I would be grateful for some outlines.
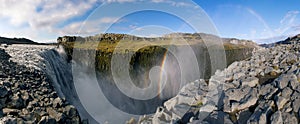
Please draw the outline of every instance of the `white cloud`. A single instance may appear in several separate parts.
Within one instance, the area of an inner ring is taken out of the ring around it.
[[[300,24],[298,25],[296,25],[292,27],[293,30],[299,33],[300,33]]]
[[[293,27],[295,25],[296,21],[295,21],[297,17],[297,16],[299,13],[299,11],[289,11],[283,18],[280,22],[280,27],[274,31],[276,31],[276,33],[281,34],[285,33],[287,31]]]
[[[7,25],[0,27],[0,31],[2,36],[7,36],[11,37],[15,34],[15,37],[23,37],[32,38],[35,40],[44,39],[38,36],[42,31],[46,36],[53,35],[54,31],[58,31],[59,25],[63,23],[68,23],[67,21],[73,18],[80,17],[91,9],[99,4],[99,0],[51,0],[20,0],[22,1],[16,0],[0,0],[1,5],[0,6],[0,20],[2,25]],[[21,29],[25,33],[19,33]],[[107,19],[103,21],[111,21]],[[12,28],[15,31],[11,31]]]
[[[23,24],[29,24],[30,26],[31,27],[36,28],[40,28],[44,27],[53,26],[56,24],[74,17],[79,16],[83,14],[87,11],[92,8],[97,1],[95,0],[77,1],[67,0],[61,1],[63,0],[51,0],[53,1],[45,0],[24,0],[20,1],[14,0],[0,0],[1,4],[0,13],[0,18],[6,18],[9,20],[10,24],[15,26],[19,26]],[[42,9],[38,12],[37,10],[38,8]]]
[[[101,2],[107,3],[111,3],[115,2],[119,3],[130,2],[135,2],[137,0],[101,0]]]
[[[113,17],[106,17],[102,18],[97,22],[102,23],[113,23],[122,22],[117,19],[119,18]]]
[[[109,24],[118,23],[122,22],[123,21],[115,17],[104,17],[104,18],[93,20],[89,20],[82,22],[77,22],[71,23],[65,26],[61,29],[55,29],[50,32],[57,32],[61,35],[86,35],[95,34],[103,31],[103,30],[108,28]]]
[[[0,0],[1,5],[0,10],[0,18],[7,18],[12,25],[17,26],[21,25],[27,22],[28,22],[29,19],[33,17],[32,16],[36,15],[35,12],[35,8],[40,2],[41,1],[24,0],[20,1],[16,0]]]
[[[184,2],[179,2],[172,0],[152,0],[149,2],[156,3],[165,3],[169,4],[173,6],[180,7],[195,7],[197,6],[190,4],[192,3]]]
[[[299,13],[299,11],[291,11],[287,12],[283,18],[277,23],[279,24],[278,28],[270,28],[266,21],[257,13],[253,10],[249,8],[247,8],[247,11],[253,15],[262,23],[264,27],[262,31],[258,32],[253,30],[252,29],[247,37],[258,42],[259,43],[268,43],[284,40],[286,37],[295,35],[295,34],[299,33],[300,29],[297,30],[297,25],[300,25],[297,19],[298,19],[297,16]]]

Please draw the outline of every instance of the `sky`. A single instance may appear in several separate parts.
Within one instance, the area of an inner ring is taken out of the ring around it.
[[[300,9],[300,0],[205,0],[63,0],[24,0],[20,1],[14,0],[0,0],[0,36],[5,37],[23,37],[31,39],[37,42],[55,42],[58,36],[73,35],[88,36],[107,32],[118,33],[122,33],[153,37],[174,32],[184,32],[193,33],[197,32],[210,33],[207,28],[213,28],[204,26],[213,24],[217,34],[222,37],[245,39],[253,40],[258,43],[269,43],[281,40],[294,35],[300,33],[300,19],[299,15]],[[160,6],[167,11],[172,11],[183,14],[184,18],[178,16],[170,13],[154,10],[144,10],[128,13],[123,16],[118,15],[126,10],[147,8],[150,6]],[[195,17],[201,18],[198,23],[202,23],[203,29],[195,30],[195,26],[191,25],[188,20],[198,21]],[[138,2],[147,3],[142,6]],[[116,4],[114,7],[112,4]]]

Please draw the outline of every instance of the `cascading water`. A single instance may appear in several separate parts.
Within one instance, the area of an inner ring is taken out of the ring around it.
[[[111,123],[124,123],[132,117],[138,118],[141,115],[154,113],[157,107],[162,105],[164,101],[176,95],[180,89],[186,83],[204,77],[206,67],[206,53],[200,50],[195,50],[198,60],[199,67],[193,67],[190,65],[194,65],[197,63],[189,64],[187,60],[191,60],[190,53],[185,52],[187,48],[183,47],[179,49],[174,50],[173,54],[177,56],[177,58],[172,57],[169,55],[165,57],[161,66],[156,66],[161,69],[153,70],[152,76],[160,78],[161,74],[167,75],[168,82],[164,88],[159,90],[163,91],[152,99],[143,100],[135,99],[120,91],[119,87],[114,84],[110,78],[97,72],[98,73],[92,73],[95,72],[95,57],[93,57],[95,51],[89,51],[89,52],[73,49],[73,59],[69,63],[63,47],[59,46],[58,48],[50,50],[41,54],[45,61],[46,67],[44,71],[47,73],[60,97],[65,99],[76,107],[82,119],[88,119],[90,123],[103,123],[107,121]],[[201,72],[201,76],[196,73],[197,68],[199,68]],[[181,68],[173,68],[179,65]],[[151,71],[150,69],[149,77],[151,77]],[[75,58],[80,58],[80,60],[74,59]],[[183,66],[179,64],[183,62]],[[160,73],[159,71],[165,71]]]
[[[67,57],[63,47],[59,46],[58,48],[50,50],[41,54],[45,61],[46,67],[44,71],[48,74],[49,78],[51,79],[56,90],[58,94],[61,98],[65,99],[76,107],[82,119],[88,119],[90,123],[95,123],[100,122],[103,120],[110,120],[114,121],[110,123],[122,123],[131,118],[129,117],[137,117],[141,115],[147,114],[151,114],[155,112],[157,107],[162,105],[163,101],[174,96],[177,92],[168,90],[163,94],[158,95],[152,99],[144,100],[140,100],[129,97],[122,93],[117,86],[105,77],[102,77],[100,73],[93,77],[91,73],[91,68],[87,67],[94,62],[88,60],[94,59],[89,55],[80,56],[82,60],[78,62],[72,60],[69,62],[67,61]],[[101,102],[100,106],[97,102],[92,105],[96,112],[92,113],[89,113],[90,111],[85,102],[94,102],[90,99],[96,99],[91,97],[94,95],[98,97],[95,98],[101,101],[107,101],[105,102]],[[103,95],[95,95],[95,94],[92,90],[96,86],[92,86],[93,82],[97,82],[97,85],[102,89],[99,92],[103,93]],[[166,60],[163,69],[172,70],[172,72],[176,72],[176,70],[173,70],[167,65],[171,64]],[[110,116],[102,116],[108,114],[107,112],[114,113],[111,111],[115,111],[118,113],[126,115],[127,116],[113,114]],[[171,87],[171,85],[167,83],[167,87]],[[171,94],[165,94],[168,92],[174,92]],[[73,54],[77,54],[75,49]],[[156,74],[155,70],[152,75]],[[81,94],[85,97],[80,97]],[[87,54],[93,54],[88,52],[87,52]],[[81,51],[77,51],[78,52],[83,52]],[[163,70],[167,72],[167,70]],[[176,90],[178,90],[179,86]],[[88,57],[85,59],[83,58]]]
[[[44,62],[46,66],[44,70],[50,79],[60,98],[64,99],[74,105],[78,111],[80,115],[81,119],[87,119],[91,123],[96,123],[96,121],[86,112],[84,108],[81,104],[76,92],[73,81],[72,68],[72,62],[74,61],[69,62],[67,61],[67,57],[65,52],[62,46],[57,47],[59,48],[49,50],[49,51],[44,52],[40,55],[44,58]]]
[[[101,77],[101,74],[97,73],[97,79],[93,77],[90,73],[90,68],[86,66],[90,63],[86,61],[90,60],[75,62],[73,59],[69,62],[67,61],[67,57],[63,47],[59,46],[58,48],[47,51],[40,55],[44,58],[44,62],[46,66],[44,70],[52,82],[59,96],[74,105],[77,109],[80,115],[81,119],[88,119],[89,123],[97,123],[102,121],[100,120],[111,120],[110,123],[122,123],[128,120],[132,117],[139,117],[135,115],[149,114],[154,113],[157,107],[161,105],[163,101],[159,98],[159,96],[150,100],[142,101],[144,100],[136,100],[129,97],[120,92],[116,86],[106,79],[106,77]],[[104,96],[99,96],[95,99],[99,99],[101,101],[109,101],[106,103],[102,103],[99,105],[95,102],[94,106],[98,113],[91,113],[87,112],[87,108],[83,105],[85,101],[90,101],[95,93],[90,91],[94,88],[91,83],[96,81],[101,88]],[[107,116],[103,119],[103,115],[107,115],[109,111],[115,111],[116,107],[118,113],[126,114],[126,116],[119,116],[115,115]],[[90,96],[83,97],[87,99],[80,99],[78,94],[83,92]],[[111,107],[103,107],[101,106],[113,106]],[[82,56],[83,58],[88,56]],[[98,120],[95,120],[95,116]],[[76,71],[76,73],[72,72]]]

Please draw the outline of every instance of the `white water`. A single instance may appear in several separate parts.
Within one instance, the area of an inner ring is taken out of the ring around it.
[[[134,116],[137,120],[140,115],[155,113],[157,107],[162,105],[162,99],[158,96],[155,98],[148,100],[137,100],[129,97],[120,92],[117,87],[110,82],[106,80],[100,78],[96,79],[96,74],[91,72],[95,71],[86,66],[80,65],[73,61],[73,60],[68,64],[66,54],[61,46],[60,48],[52,49],[41,54],[44,60],[46,67],[44,70],[52,81],[55,88],[57,92],[60,97],[65,99],[76,107],[82,119],[88,119],[90,123],[104,123],[106,122],[114,124],[117,123],[123,123],[129,120]],[[93,63],[93,58],[86,58],[85,61],[92,61],[88,63]],[[88,56],[80,56],[82,59]],[[78,52],[83,52],[81,51],[74,51],[75,53]]]
[[[97,123],[85,110],[80,101],[77,95],[76,90],[74,86],[73,80],[72,69],[72,63],[68,63],[66,55],[62,47],[57,48],[49,50],[45,52],[41,53],[41,55],[44,59],[44,64],[45,62],[46,67],[44,70],[47,74],[52,82],[54,87],[58,94],[60,98],[65,99],[73,105],[75,106],[79,113],[82,120],[84,119],[88,119],[90,123]]]
[[[41,54],[41,56],[45,59],[44,63],[46,64],[45,72],[49,75],[57,92],[60,97],[65,99],[76,107],[82,119],[88,119],[90,123],[98,123],[96,122],[104,123],[106,122],[114,124],[119,123],[123,123],[127,121],[132,117],[138,118],[140,116],[146,114],[150,114],[156,111],[156,108],[162,104],[163,100],[166,100],[165,96],[170,97],[174,96],[181,89],[178,87],[183,87],[180,81],[178,85],[170,84],[166,85],[166,88],[162,95],[149,100],[137,100],[127,96],[120,91],[116,85],[112,85],[112,83],[100,77],[97,78],[93,65],[95,59],[90,55],[94,54],[93,51],[86,55],[82,55],[83,51],[78,50],[74,50],[72,57],[81,59],[83,64],[78,64],[72,60],[69,64],[67,61],[66,54],[61,46],[59,48],[50,50]],[[182,82],[189,82],[188,79],[194,80],[199,78],[200,73],[194,70],[199,68],[190,66],[196,64],[186,64],[185,60],[191,60],[186,52],[180,52],[176,54],[179,62],[184,63],[180,68],[182,74],[180,77]],[[166,61],[164,68],[171,74],[178,71],[171,65],[177,65],[171,61]],[[181,80],[173,77],[177,75],[172,75],[173,79],[171,83],[174,83],[174,80]],[[88,66],[84,66],[85,63]]]

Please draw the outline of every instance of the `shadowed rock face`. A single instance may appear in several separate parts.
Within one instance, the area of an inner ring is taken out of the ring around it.
[[[254,42],[246,40],[240,40],[232,38],[220,38],[216,36],[207,34],[199,33],[192,34],[186,33],[175,33],[166,35],[162,37],[154,38],[138,37],[130,35],[122,34],[111,34],[100,34],[95,36],[85,37],[66,36],[58,38],[58,43],[64,46],[66,52],[68,56],[69,60],[71,60],[73,55],[73,48],[77,51],[75,56],[84,56],[95,57],[95,63],[79,57],[75,58],[77,62],[88,66],[91,65],[95,65],[97,71],[103,74],[110,74],[111,66],[112,62],[111,60],[114,55],[122,56],[125,60],[130,58],[130,66],[131,72],[135,73],[140,72],[134,75],[138,75],[141,73],[146,73],[152,66],[157,65],[161,65],[165,55],[168,51],[164,48],[181,47],[186,47],[184,46],[169,45],[161,46],[157,46],[145,47],[137,51],[127,50],[114,54],[114,48],[117,46],[111,45],[114,47],[112,48],[105,48],[105,44],[108,47],[112,44],[116,44],[120,41],[124,40],[132,42],[140,42],[141,40],[145,40],[155,42],[166,42],[171,39],[182,38],[181,40],[194,41],[189,46],[192,48],[197,58],[199,65],[199,69],[201,72],[201,78],[209,79],[209,77],[215,72],[211,72],[211,67],[210,57],[212,57],[208,51],[208,48],[204,42],[204,41],[208,42],[223,41],[226,58],[226,62],[228,66],[235,61],[242,60],[250,57],[254,48],[258,47]],[[81,47],[79,46],[84,46],[84,43],[93,43],[97,45],[97,43],[105,43],[103,44],[99,44],[98,49],[92,49]],[[80,43],[76,46],[74,46],[75,43]],[[134,55],[129,58],[129,54]],[[146,70],[145,72],[141,71],[142,70]]]
[[[113,78],[111,75],[111,65],[115,62],[111,61],[114,52],[109,49],[104,49],[100,48],[95,50],[86,48],[77,48],[74,44],[78,40],[74,41],[74,37],[69,37],[69,39],[63,40],[60,37],[58,42],[62,44],[70,60],[72,59],[80,65],[85,66],[91,67],[95,66],[95,68],[91,68],[86,70],[94,70],[98,72],[97,77],[99,85],[102,89],[104,94],[109,101],[116,107],[125,112],[133,114],[146,114],[153,113],[157,110],[155,108],[162,105],[164,101],[178,94],[179,88],[174,88],[176,91],[166,95],[164,97],[158,96],[146,101],[133,99],[123,94],[114,83]],[[154,66],[161,66],[165,55],[170,53],[165,48],[158,46],[150,46],[152,47],[147,47],[134,51],[129,50],[124,52],[117,52],[116,56],[119,56],[125,60],[128,59],[130,60],[130,65],[129,70],[131,78],[137,87],[146,87],[150,82],[148,77],[150,69]],[[255,44],[249,41],[242,41],[235,39],[224,39],[225,48],[226,60],[228,64],[238,60],[242,60],[247,58],[251,56],[253,50],[256,46]],[[189,45],[195,53],[198,64],[199,62],[200,77],[204,79],[209,79],[212,74],[215,72],[211,71],[210,59],[210,55],[205,44],[203,43]],[[169,83],[175,84],[181,81],[176,79],[180,78],[180,69],[176,60],[175,56],[169,56],[169,59],[174,60],[174,68],[173,74],[174,80],[170,80]],[[115,39],[121,39],[118,34],[116,37],[115,34],[105,34],[103,39],[97,39],[101,41],[105,42],[105,45],[110,44],[114,44]],[[157,41],[166,40],[172,36],[166,36],[163,38],[153,38],[153,42]],[[193,37],[189,34],[185,34],[183,38],[190,39],[198,39]],[[133,39],[132,43],[133,42],[138,42],[140,39],[136,37],[132,36],[128,39]],[[91,39],[96,39],[100,37],[89,37],[84,40]],[[215,39],[218,40],[215,36],[205,36],[208,37],[212,37],[211,40]],[[190,82],[196,79],[187,79],[186,82]],[[169,48],[176,47],[171,45],[165,47]],[[132,54],[133,56],[129,58],[128,54]],[[253,44],[248,47],[244,46],[249,44]],[[182,48],[187,46],[175,46]],[[219,113],[225,116],[228,116],[223,113]],[[72,58],[73,54],[77,57]],[[67,36],[62,38],[68,38]],[[64,41],[70,41],[68,42],[62,42]],[[113,93],[113,97],[111,97]]]

